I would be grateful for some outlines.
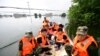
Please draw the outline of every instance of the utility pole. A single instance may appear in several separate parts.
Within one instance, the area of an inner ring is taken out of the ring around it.
[[[31,12],[29,2],[27,2],[28,6],[29,12],[31,23],[31,31],[32,29],[32,21]]]

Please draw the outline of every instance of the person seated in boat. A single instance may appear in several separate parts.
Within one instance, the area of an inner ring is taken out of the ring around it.
[[[35,50],[36,46],[36,42],[34,38],[33,33],[30,31],[29,31],[25,33],[25,37],[24,35],[19,42],[19,55],[17,56],[30,56],[34,55]]]
[[[64,32],[63,32],[62,28],[61,29],[60,27],[55,35],[55,40],[57,47],[58,45],[58,49],[59,49],[61,45],[70,44],[70,42],[66,33]]]
[[[39,54],[43,54],[44,53],[48,55],[52,55],[50,52],[51,49],[49,43],[47,36],[47,29],[43,28],[42,30],[41,28],[41,32],[36,38],[37,44],[40,48],[38,49],[41,50]]]

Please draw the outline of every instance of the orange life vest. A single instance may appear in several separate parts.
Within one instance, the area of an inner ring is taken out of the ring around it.
[[[49,28],[48,31],[49,34],[53,34],[54,30],[53,32],[52,28]]]
[[[89,56],[88,51],[87,53],[87,48],[93,43],[91,42],[95,43],[96,47],[98,47],[97,43],[96,42],[93,38],[92,36],[87,35],[87,38],[84,40],[80,42],[76,42],[75,40],[74,47],[75,52],[74,50],[73,55],[73,56],[77,56],[77,54],[80,56]]]
[[[26,36],[25,36],[21,39],[23,44],[22,51],[22,55],[25,56],[28,54],[32,54],[33,50],[33,48],[35,48],[34,36],[33,38],[32,36],[32,43],[30,43],[30,42]]]
[[[48,23],[44,22],[43,25],[44,26],[48,26]]]
[[[53,34],[55,37],[58,31],[54,31]]]
[[[54,25],[54,29],[57,31],[59,28],[59,26],[58,25]]]
[[[78,37],[76,36],[73,40],[73,45],[76,45],[78,41]]]
[[[63,40],[63,36],[64,34],[67,38],[68,37],[64,31],[62,34],[58,34],[60,33],[58,31],[56,34],[57,39],[56,37],[56,42],[60,42],[60,41],[64,43],[64,44],[69,43],[69,39],[68,38],[64,39]]]
[[[41,47],[45,47],[46,43],[48,43],[47,40],[46,36],[45,38],[41,33],[37,38],[37,39],[41,37],[42,40]],[[38,45],[39,45],[39,44],[38,43]]]

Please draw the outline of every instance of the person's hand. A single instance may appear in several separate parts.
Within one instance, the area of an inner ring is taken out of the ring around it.
[[[73,46],[69,43],[67,43],[63,46],[69,45],[67,46]]]
[[[63,43],[64,42],[63,38],[62,40],[58,41],[59,42]]]
[[[20,50],[18,53],[18,56],[22,56],[22,52]]]
[[[50,47],[50,45],[46,45],[45,47]]]

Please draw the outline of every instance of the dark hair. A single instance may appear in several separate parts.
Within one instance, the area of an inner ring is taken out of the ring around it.
[[[47,32],[47,29],[43,28],[42,30],[41,28],[41,32]]]
[[[65,26],[63,24],[59,24],[59,27],[63,28]]]
[[[43,18],[46,19],[46,17]]]
[[[52,24],[54,23],[50,22],[50,26],[54,25]]]
[[[59,31],[63,31],[62,28],[59,28],[58,31],[59,33]]]

